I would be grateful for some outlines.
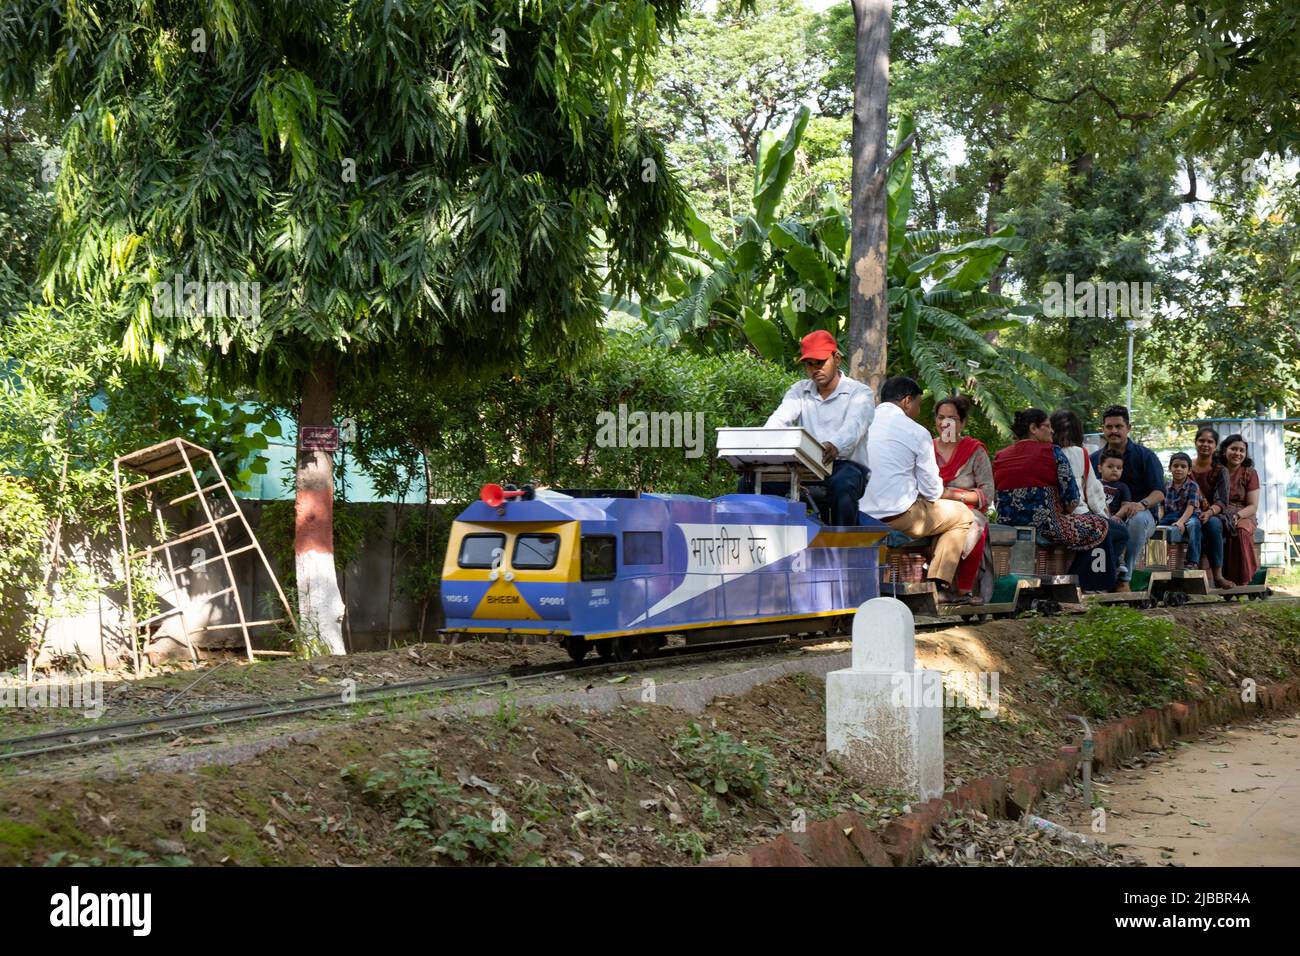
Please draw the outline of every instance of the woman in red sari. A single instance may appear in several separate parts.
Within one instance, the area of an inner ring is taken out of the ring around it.
[[[1248,445],[1241,434],[1233,434],[1224,439],[1219,448],[1218,461],[1228,469],[1228,505],[1222,516],[1225,526],[1225,553],[1224,575],[1234,585],[1248,585],[1259,568],[1253,545],[1260,489],[1259,477],[1248,454]]]
[[[970,409],[970,401],[963,396],[953,395],[940,400],[935,409],[936,438],[934,448],[940,476],[945,488],[942,497],[969,505],[975,518],[955,579],[955,588],[960,595],[970,594],[970,603],[981,604],[991,597],[994,581],[992,559],[987,547],[988,535],[987,509],[991,505],[994,493],[992,466],[986,447],[978,440],[962,434]]]
[[[992,462],[997,494],[997,516],[1000,523],[1032,526],[1047,540],[1077,550],[1091,549],[1106,538],[1109,526],[1106,517],[1089,513],[1073,514],[1082,497],[1065,452],[1053,443],[1054,434],[1048,415],[1040,409],[1031,408],[1016,412],[1012,430],[1019,441],[999,451]]]

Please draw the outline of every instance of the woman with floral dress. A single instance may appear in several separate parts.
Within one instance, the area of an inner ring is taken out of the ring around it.
[[[1016,412],[1012,427],[1018,441],[997,453],[993,462],[998,521],[1005,524],[1033,526],[1043,538],[1075,550],[1090,549],[1104,540],[1108,529],[1107,518],[1091,513],[1073,513],[1082,498],[1065,452],[1053,443],[1053,429],[1047,413],[1037,407]]]

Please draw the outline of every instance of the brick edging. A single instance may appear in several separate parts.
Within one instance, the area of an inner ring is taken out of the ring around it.
[[[927,802],[913,805],[910,812],[890,821],[882,831],[872,831],[865,818],[851,810],[828,820],[809,823],[803,833],[787,833],[748,851],[707,860],[704,866],[911,866],[921,858],[925,842],[933,827],[955,811],[974,809],[996,819],[1013,818],[1028,810],[1041,794],[1059,789],[1074,777],[1080,760],[1079,746],[1065,746],[1058,749],[1058,756],[1030,767],[1012,767],[1004,774],[978,778]],[[1243,703],[1237,690],[1196,701],[1176,702],[1104,724],[1093,730],[1094,770],[1110,768],[1146,751],[1166,748],[1176,739],[1194,736],[1205,728],[1266,713],[1300,712],[1300,679],[1256,687],[1256,701]]]

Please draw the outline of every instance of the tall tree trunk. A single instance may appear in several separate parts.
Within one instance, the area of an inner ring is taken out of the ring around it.
[[[429,452],[427,448],[421,448],[421,457],[425,481],[425,499],[423,509],[423,521],[424,541],[420,565],[427,567],[431,545],[431,508],[433,497],[431,486],[432,477],[429,461]],[[418,631],[418,639],[421,644],[424,640],[425,623],[430,597],[426,588],[420,604]]]
[[[928,216],[926,224],[928,228],[937,230],[939,226],[939,209],[934,187],[930,175],[928,153],[924,152],[924,144],[919,136],[914,145],[918,171],[926,194],[926,205]]]
[[[394,506],[394,525],[391,539],[389,576],[387,602],[387,636],[386,645],[389,650],[393,647],[393,626],[396,580],[398,568],[398,537],[401,527],[404,499],[408,491],[409,482],[398,482],[398,499]]]
[[[332,453],[299,448],[297,462],[295,513],[295,563],[300,619],[310,635],[317,636],[328,653],[339,655],[346,654],[342,631],[345,608],[335,567],[333,539],[333,460]],[[299,426],[332,426],[332,408],[336,393],[335,370],[329,362],[320,362],[304,376]]]
[[[26,681],[34,680],[36,663],[43,648],[51,617],[49,610],[53,600],[58,567],[62,546],[61,541],[63,518],[64,498],[67,482],[70,453],[65,450],[63,455],[57,501],[58,510],[48,537],[49,547],[42,555],[43,572],[40,599],[43,606],[36,607],[33,622],[38,615],[41,622],[39,630],[34,625],[27,642],[25,661]]]
[[[994,162],[989,176],[985,231],[986,236],[992,236],[998,227],[995,221],[995,206],[1004,190],[1008,170],[1005,161],[999,159]],[[1004,254],[997,268],[990,277],[988,283],[988,291],[990,295],[998,296],[1002,294],[1003,271],[1010,254]],[[985,333],[985,339],[991,344],[996,344],[1000,333],[996,330]]]
[[[856,56],[853,116],[851,198],[851,264],[849,310],[849,373],[852,378],[866,383],[878,391],[886,371],[888,320],[887,293],[888,246],[887,191],[882,184],[874,189],[876,175],[888,156],[888,89],[892,0],[853,0],[856,29]]]
[[[998,227],[995,220],[995,208],[1005,188],[1006,177],[1008,172],[1005,162],[1001,160],[995,160],[992,165],[988,180],[988,197],[985,224],[985,235],[991,237]],[[989,280],[988,289],[991,294],[1000,295],[1002,283],[1002,266],[1008,258],[1004,255],[1001,263]]]

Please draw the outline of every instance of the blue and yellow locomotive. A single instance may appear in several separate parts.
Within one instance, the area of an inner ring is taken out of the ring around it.
[[[806,515],[804,504],[769,495],[732,494],[713,499],[682,495],[600,491],[514,491],[491,485],[453,524],[441,581],[447,633],[542,635],[561,639],[574,660],[581,660],[593,645],[601,657],[622,660],[660,648],[672,633],[691,641],[840,629],[858,606],[879,594],[879,547],[889,528],[870,519],[859,527],[831,528]]]

